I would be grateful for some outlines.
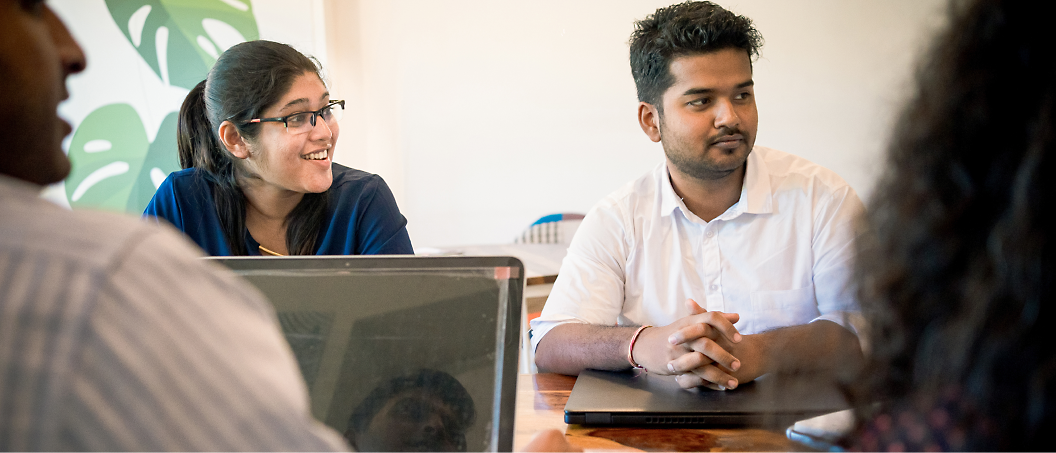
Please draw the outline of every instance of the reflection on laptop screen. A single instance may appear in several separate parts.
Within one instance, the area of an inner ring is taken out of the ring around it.
[[[341,432],[361,451],[508,451],[512,446],[513,420],[523,269],[520,262],[510,257],[244,257],[236,258],[215,258],[258,287],[273,304],[283,331],[292,348],[309,389],[313,416]]]

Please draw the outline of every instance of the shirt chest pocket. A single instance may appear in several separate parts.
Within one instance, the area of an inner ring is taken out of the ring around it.
[[[764,330],[795,325],[805,324],[819,316],[813,284],[807,287],[789,290],[769,291],[755,291],[751,293],[751,304],[753,312],[760,330]]]

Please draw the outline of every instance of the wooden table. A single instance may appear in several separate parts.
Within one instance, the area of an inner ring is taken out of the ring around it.
[[[519,374],[518,382],[515,423],[514,451],[523,451],[523,447],[535,433],[545,429],[557,429],[565,433],[570,443],[585,449],[597,449],[615,451],[792,451],[803,450],[804,446],[788,440],[783,432],[760,429],[688,429],[666,428],[607,428],[564,424],[564,408],[576,379],[572,376],[545,374]]]

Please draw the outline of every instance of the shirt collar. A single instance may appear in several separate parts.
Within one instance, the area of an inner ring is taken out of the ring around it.
[[[660,214],[664,216],[668,215],[678,208],[682,208],[684,212],[689,213],[688,208],[685,207],[684,203],[674,190],[671,182],[669,170],[666,159],[660,166],[659,176],[661,187],[661,207]]]
[[[773,213],[773,194],[770,182],[770,172],[760,149],[755,149],[749,155],[746,161],[746,173],[741,195],[738,204],[744,206],[743,212],[755,214]]]
[[[38,185],[19,179],[2,174],[0,174],[0,192],[5,192],[28,198],[33,197],[39,197],[44,188]]]
[[[769,170],[759,150],[753,150],[746,159],[746,173],[739,200],[730,211],[718,217],[726,220],[742,213],[763,214],[773,212],[773,204]],[[669,171],[666,160],[662,163],[659,176],[661,187],[661,215],[669,215],[676,209],[681,208],[688,215],[689,211],[680,197],[676,194],[671,183]]]

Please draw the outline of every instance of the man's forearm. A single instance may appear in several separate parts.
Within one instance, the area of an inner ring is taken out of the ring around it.
[[[732,353],[742,359],[746,366],[738,373],[734,373],[735,377],[753,379],[762,374],[773,372],[820,371],[854,372],[861,366],[863,358],[858,339],[853,333],[838,324],[823,319],[808,324],[783,328],[748,336],[747,341],[733,347]]]
[[[614,327],[575,323],[566,323],[553,328],[539,342],[535,356],[537,365],[540,371],[572,375],[577,375],[585,369],[611,370],[629,369],[630,365],[626,358],[628,344],[637,327]]]

